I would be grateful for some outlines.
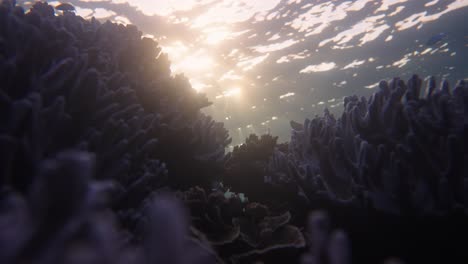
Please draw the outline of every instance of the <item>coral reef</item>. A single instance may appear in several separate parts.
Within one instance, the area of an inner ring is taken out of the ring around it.
[[[377,92],[368,99],[355,96],[346,97],[343,114],[337,119],[327,111],[303,124],[291,121],[292,135],[289,145],[277,144],[277,137],[251,135],[244,144],[225,155],[225,148],[230,142],[227,129],[199,110],[210,104],[205,96],[196,92],[183,75],[172,76],[167,57],[153,40],[143,37],[136,27],[87,20],[75,15],[71,6],[61,5],[59,14],[47,3],[37,2],[28,13],[12,0],[3,0],[0,5],[0,263],[254,263],[373,263],[395,256],[410,263],[427,262],[454,262],[468,257],[464,246],[468,237],[468,156],[464,150],[467,146],[468,83],[461,81],[452,90],[444,80],[438,89],[432,77],[423,92],[422,80],[416,75],[406,82],[396,78],[390,82],[382,81]]]
[[[324,196],[338,203],[384,211],[388,213],[406,215],[420,214],[424,215],[441,214],[459,210],[466,212],[468,204],[468,176],[463,173],[467,167],[468,156],[463,152],[467,123],[464,110],[468,104],[467,96],[468,85],[461,80],[451,92],[447,81],[442,83],[440,89],[436,88],[434,77],[429,80],[425,95],[421,97],[422,81],[415,75],[406,83],[396,78],[389,83],[383,81],[379,84],[380,89],[369,98],[346,97],[343,115],[337,119],[326,110],[323,117],[305,121],[303,125],[294,124],[287,164],[292,166],[291,178],[297,179],[309,199],[313,200],[320,196]]]
[[[76,241],[73,229],[84,229],[82,222],[89,222],[86,228],[99,228],[88,211],[95,207],[94,201],[86,201],[92,194],[85,190],[92,180],[104,185],[109,198],[101,214],[112,208],[119,225],[131,232],[126,243],[133,243],[144,239],[137,232],[144,218],[145,205],[161,187],[182,188],[194,184],[209,186],[223,166],[224,150],[229,141],[227,132],[221,124],[202,114],[199,110],[209,104],[205,96],[195,93],[184,76],[171,76],[167,58],[154,41],[147,39],[133,26],[126,27],[108,22],[103,24],[95,20],[87,21],[71,12],[56,17],[52,7],[45,3],[37,2],[27,14],[12,1],[3,1],[0,7],[0,108],[0,137],[1,161],[0,184],[5,220],[2,230],[24,230],[24,240],[18,232],[18,238],[2,237],[2,241],[19,241],[13,249],[5,248],[3,263],[21,262],[22,257],[45,253],[43,261],[39,255],[36,261],[64,263],[58,256],[49,256],[47,251],[64,251],[56,244]],[[80,236],[96,236],[96,242],[84,240],[86,246],[93,247],[92,243],[101,243],[98,236],[105,236],[104,244],[117,230],[105,230],[111,235],[97,233],[92,229]],[[19,216],[23,226],[11,226]],[[87,155],[93,156],[93,166],[81,159],[90,159]],[[42,240],[54,240],[50,247]],[[114,242],[109,246],[122,247],[119,243]],[[30,205],[24,199],[34,202]],[[54,239],[55,231],[59,237]]]
[[[286,259],[296,257],[305,245],[305,240],[299,228],[290,224],[291,214],[286,211],[282,213],[271,211],[267,206],[254,202],[242,201],[241,197],[236,194],[224,193],[219,190],[213,191],[208,195],[201,187],[194,187],[179,195],[189,208],[192,216],[194,232],[203,237],[202,241],[208,241],[223,259],[228,259],[230,263],[249,263],[255,260],[264,261],[268,258],[281,256]]]
[[[277,144],[277,138],[270,135],[262,135],[261,137],[251,134],[246,140],[244,144],[234,147],[233,151],[227,155],[225,165],[226,171],[222,178],[223,183],[233,189],[244,193],[252,200],[262,202],[268,202],[271,204],[275,204],[270,199],[275,196],[274,193],[275,189],[265,181],[265,168],[268,164],[269,160],[273,153]],[[282,202],[279,198],[277,202]],[[262,192],[257,191],[262,189]]]
[[[87,152],[67,151],[41,161],[38,166],[36,175],[28,193],[23,194],[10,189],[2,189],[0,200],[0,263],[204,263],[215,263],[216,255],[206,247],[197,242],[188,239],[188,224],[184,209],[178,200],[168,195],[158,195],[150,198],[142,205],[141,216],[137,224],[137,229],[142,231],[140,244],[136,245],[129,243],[129,234],[119,227],[115,214],[108,210],[107,201],[111,186],[105,182],[92,180],[96,161],[95,156]]]

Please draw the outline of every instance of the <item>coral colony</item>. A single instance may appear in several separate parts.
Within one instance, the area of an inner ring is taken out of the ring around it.
[[[37,2],[27,13],[12,0],[2,0],[0,11],[0,263],[155,263],[174,264],[197,263],[295,263],[312,264],[384,263],[468,263],[468,179],[467,168],[468,84],[461,80],[452,89],[445,81],[438,87],[433,77],[424,85],[416,74],[406,82],[397,78],[381,82],[377,92],[369,98],[345,97],[342,116],[336,117],[327,112],[301,123],[291,122],[292,132],[289,144],[277,144],[277,137],[250,135],[245,143],[226,154],[225,149],[230,142],[228,133],[222,124],[201,113],[200,109],[210,104],[205,96],[196,92],[183,75],[172,76],[168,59],[153,40],[143,37],[135,26],[127,26],[82,19],[65,4],[56,10],[46,3]]]

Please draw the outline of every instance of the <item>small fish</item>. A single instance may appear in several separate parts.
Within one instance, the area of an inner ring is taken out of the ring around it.
[[[440,42],[446,38],[447,36],[447,34],[442,32],[433,36],[426,42],[426,46],[432,46]]]

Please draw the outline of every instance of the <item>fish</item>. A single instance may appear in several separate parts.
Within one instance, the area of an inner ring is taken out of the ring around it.
[[[431,38],[430,37],[426,43],[426,46],[432,46],[440,42],[446,38],[447,36],[447,34],[443,32],[442,32],[435,35],[434,34]]]

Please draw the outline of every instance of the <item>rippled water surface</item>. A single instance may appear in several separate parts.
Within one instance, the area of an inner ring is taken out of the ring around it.
[[[224,122],[233,139],[233,144],[239,144],[251,133],[270,133],[279,136],[281,141],[288,140],[290,132],[289,120],[302,121],[322,112],[326,108],[336,114],[341,112],[344,96],[355,94],[367,96],[371,94],[380,80],[398,76],[406,79],[415,72],[423,77],[434,75],[440,79],[446,78],[453,82],[468,77],[468,29],[465,22],[468,15],[468,0],[373,0],[339,1],[264,0],[260,1],[240,0],[173,0],[169,1],[123,0],[71,0],[79,16],[136,25],[146,36],[155,39],[170,56],[173,73],[184,73],[189,79],[194,89],[206,94],[213,105],[204,110],[216,119]],[[28,6],[30,2],[18,1]],[[48,2],[56,6],[60,2]]]

